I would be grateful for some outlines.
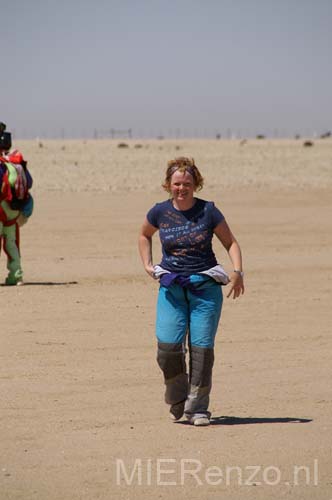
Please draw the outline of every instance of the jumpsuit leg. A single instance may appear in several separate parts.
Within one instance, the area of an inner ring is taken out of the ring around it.
[[[3,246],[3,227],[4,229],[3,223],[4,222],[0,221],[0,254]]]
[[[12,225],[3,227],[3,244],[4,250],[7,256],[7,263],[8,275],[6,279],[6,285],[15,285],[23,279],[23,272],[21,266],[21,261],[19,249],[19,229],[17,223]]]

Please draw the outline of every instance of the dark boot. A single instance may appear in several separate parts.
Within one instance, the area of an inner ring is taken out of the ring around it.
[[[185,406],[185,413],[190,422],[195,424],[195,420],[202,417],[210,418],[210,412],[208,411],[209,401],[209,397],[212,385],[212,371],[214,360],[214,349],[195,346],[190,346],[190,372],[189,377],[190,389]]]
[[[186,372],[185,349],[183,344],[165,343],[158,342],[157,361],[164,375],[164,381],[166,386],[165,397],[165,402],[171,405],[170,411],[174,419],[177,420],[182,417],[184,411],[184,407],[188,392],[188,375]]]

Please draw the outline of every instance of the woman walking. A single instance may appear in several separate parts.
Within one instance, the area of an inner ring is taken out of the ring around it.
[[[223,215],[213,202],[194,197],[194,193],[203,188],[203,177],[192,158],[181,157],[168,162],[163,188],[171,195],[169,199],[157,204],[149,210],[142,227],[139,239],[139,249],[144,268],[151,278],[159,279],[160,283],[157,306],[156,333],[158,344],[157,361],[163,373],[166,387],[165,400],[170,406],[170,412],[173,419],[178,421],[184,414],[189,422],[196,426],[205,426],[210,424],[209,399],[212,383],[212,371],[214,360],[214,342],[220,317],[223,299],[221,285],[231,284],[227,297],[237,298],[244,293],[243,271],[240,246],[231,231]],[[227,251],[232,263],[233,271],[229,277],[217,262],[212,247],[212,239],[215,234]],[[154,265],[152,251],[152,238],[158,229],[162,248],[162,260],[160,265]],[[186,367],[186,341],[189,349],[189,376]]]

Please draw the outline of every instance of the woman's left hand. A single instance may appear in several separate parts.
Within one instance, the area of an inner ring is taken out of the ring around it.
[[[244,285],[243,278],[239,273],[235,272],[233,272],[230,276],[230,281],[231,287],[229,293],[227,294],[227,298],[229,298],[233,293],[233,299],[237,298],[244,293]]]

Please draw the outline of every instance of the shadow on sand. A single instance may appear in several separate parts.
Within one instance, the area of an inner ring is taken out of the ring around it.
[[[212,417],[210,423],[212,425],[240,425],[263,424],[288,423],[308,423],[312,422],[312,419],[308,419],[292,417],[246,417],[224,416],[217,417]],[[180,424],[189,425],[189,421],[182,421],[175,422]]]
[[[308,423],[312,421],[312,419],[308,419],[292,417],[246,417],[224,416],[217,417],[211,417],[211,425],[238,425],[261,424],[286,423]]]
[[[24,287],[29,286],[58,286],[71,285],[75,285],[79,283],[76,281],[70,281],[68,282],[24,282]],[[8,289],[8,285],[2,284],[0,286],[7,287]],[[14,285],[12,288],[16,288]]]

